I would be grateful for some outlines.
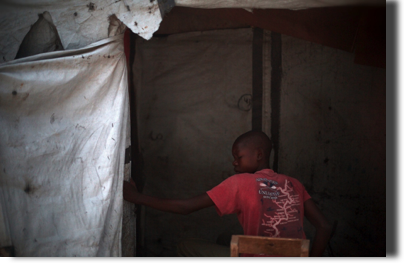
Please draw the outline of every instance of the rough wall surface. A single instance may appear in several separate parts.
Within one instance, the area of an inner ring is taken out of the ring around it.
[[[209,190],[234,173],[232,163],[231,147],[237,136],[251,129],[251,117],[250,104],[240,99],[251,93],[251,67],[252,29],[239,29],[189,33],[174,35],[164,38],[154,38],[148,42],[140,41],[137,46],[134,72],[136,76],[135,85],[139,92],[139,138],[144,160],[144,172],[146,182],[143,193],[164,198],[184,198],[196,196]],[[241,229],[235,215],[219,217],[213,206],[185,216],[162,212],[149,208],[145,209],[144,245],[147,250],[147,256],[176,256],[176,244],[181,238],[194,237],[204,238],[215,242],[218,236],[226,230]]]
[[[281,131],[279,157],[280,172],[299,179],[330,220],[338,220],[338,226],[330,245],[335,256],[385,256],[386,244],[386,132],[386,91],[386,70],[382,69],[358,65],[353,63],[354,58],[353,54],[315,44],[286,36],[282,36],[282,62],[283,72],[281,98]],[[309,237],[313,234],[311,227],[307,225],[306,230]]]

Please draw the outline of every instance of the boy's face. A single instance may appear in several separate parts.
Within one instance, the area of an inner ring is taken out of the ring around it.
[[[240,143],[238,143],[233,145],[232,152],[234,159],[233,164],[235,173],[253,173],[257,171],[259,165],[258,158],[258,150],[253,149],[253,147],[245,146]]]

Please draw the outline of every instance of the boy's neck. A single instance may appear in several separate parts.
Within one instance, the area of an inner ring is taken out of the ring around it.
[[[264,169],[270,169],[270,165],[267,163],[263,164],[259,165],[259,166],[256,171],[256,172],[259,171],[263,170]]]

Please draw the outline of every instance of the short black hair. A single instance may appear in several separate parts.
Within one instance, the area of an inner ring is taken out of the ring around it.
[[[251,146],[257,148],[261,148],[267,159],[268,157],[269,159],[272,148],[272,142],[270,139],[264,132],[260,131],[250,131],[241,135],[235,140],[234,145],[238,144],[242,144],[244,146]]]

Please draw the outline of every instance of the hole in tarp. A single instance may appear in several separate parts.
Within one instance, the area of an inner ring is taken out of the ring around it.
[[[28,183],[25,187],[24,191],[27,193],[30,193],[31,189],[30,185]]]
[[[18,51],[15,57],[15,59],[31,56],[38,54],[54,51],[60,50],[64,50],[59,34],[56,27],[53,22],[51,14],[47,10],[41,14],[38,14],[38,19],[25,36],[21,43]]]

